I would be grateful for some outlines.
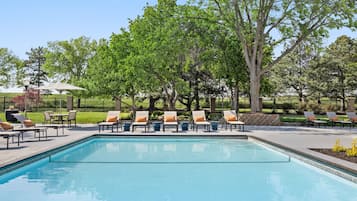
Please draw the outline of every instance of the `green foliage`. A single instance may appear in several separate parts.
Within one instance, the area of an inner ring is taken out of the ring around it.
[[[308,110],[312,111],[316,114],[321,114],[323,112],[323,108],[322,108],[321,104],[310,103],[309,105],[308,103]]]
[[[324,85],[320,88],[320,92],[327,96],[341,99],[344,101],[346,100],[347,96],[352,95],[357,86],[357,82],[356,78],[357,74],[357,61],[356,57],[357,53],[357,39],[352,39],[346,36],[341,36],[327,48],[324,55],[321,60],[321,64],[319,68],[320,73],[322,78],[321,81]]]
[[[337,139],[334,146],[333,145],[332,151],[337,152],[342,152],[346,151],[346,148],[341,145],[340,143],[340,139]]]
[[[210,113],[208,116],[208,120],[214,121],[218,121],[222,119],[223,117],[223,116],[222,112],[218,112],[220,113]]]
[[[346,150],[346,155],[350,157],[357,157],[357,138],[353,140],[351,148],[350,148]]]
[[[20,59],[13,55],[13,53],[6,48],[0,48],[0,86],[7,87],[12,85],[14,83],[11,83],[11,79],[15,77],[11,76],[16,72],[16,75],[18,71],[16,71],[22,67],[22,63]],[[17,75],[16,78],[18,77]]]
[[[88,38],[83,36],[78,38],[67,41],[62,41],[48,42],[48,50],[46,53],[46,61],[44,67],[49,74],[49,76],[55,80],[80,85],[80,80],[84,78],[86,74],[88,66],[89,60],[91,58],[94,56],[97,44],[97,41],[92,41]],[[74,94],[81,93],[85,93],[85,91],[79,91]]]
[[[308,105],[307,104],[303,102],[299,102],[296,107],[297,113],[298,114],[303,114],[304,111],[307,111],[308,107]]]
[[[261,78],[268,72],[283,58],[289,53],[293,51],[297,45],[306,40],[308,37],[320,39],[328,34],[328,29],[337,28],[344,26],[355,26],[356,16],[356,2],[347,0],[336,0],[323,2],[319,1],[292,1],[288,0],[278,1],[244,1],[244,2],[233,0],[209,0],[211,1],[198,0],[197,4],[206,9],[211,10],[219,15],[220,21],[230,28],[239,40],[241,42],[245,60],[249,70],[250,82],[251,108],[253,112],[259,111],[259,102]],[[274,58],[264,55],[267,49],[273,49],[282,45],[285,47],[281,53]],[[274,38],[271,33],[274,33]]]
[[[338,106],[334,104],[331,104],[327,105],[325,110],[328,111],[332,111],[337,112],[339,110],[339,106]]]
[[[44,82],[48,81],[47,77],[47,73],[48,72],[44,71],[43,66],[46,60],[45,53],[46,55],[47,50],[46,48],[39,46],[39,47],[30,49],[30,52],[26,52],[28,59],[24,61],[24,77],[28,77],[30,82],[30,84],[34,85],[38,87],[42,85]]]

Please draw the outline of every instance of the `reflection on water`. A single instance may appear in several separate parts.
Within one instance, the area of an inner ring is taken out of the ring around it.
[[[271,163],[267,161],[287,160],[285,156],[268,150],[251,142],[243,141],[212,140],[174,141],[132,141],[106,140],[100,139],[74,149],[69,152],[64,152],[53,157],[53,161],[38,163],[29,168],[23,168],[11,174],[0,177],[0,200],[34,200],[55,201],[59,200],[74,201],[111,201],[124,200],[139,201],[170,200],[174,201],[185,200],[217,200],[234,201],[238,200],[249,201],[300,201],[304,200],[323,201],[354,201],[357,196],[357,188],[355,184],[341,181],[295,162]],[[264,161],[268,163],[259,163]]]

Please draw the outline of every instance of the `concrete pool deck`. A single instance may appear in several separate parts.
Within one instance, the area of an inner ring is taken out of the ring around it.
[[[174,129],[169,129],[165,132],[154,132],[144,133],[139,129],[135,132],[123,132],[119,130],[119,133],[111,133],[109,129],[101,134],[107,134],[123,136],[133,135],[138,136],[156,135],[189,136],[213,135],[214,136],[239,136],[246,135],[252,138],[257,138],[263,141],[282,147],[287,148],[291,151],[316,158],[319,160],[324,161],[344,167],[357,174],[357,164],[325,155],[311,150],[309,148],[331,148],[335,143],[336,139],[340,139],[343,146],[350,147],[353,139],[357,137],[357,128],[318,128],[294,126],[246,126],[244,133],[236,130],[230,131],[219,128],[218,132],[203,132],[202,130],[196,131],[181,132],[177,133],[173,132]],[[66,128],[63,136],[61,132],[57,137],[55,129],[48,129],[48,140],[41,138],[41,142],[30,133],[26,133],[24,137],[24,142],[21,142],[18,148],[16,138],[14,143],[10,143],[9,149],[6,149],[6,140],[0,137],[0,168],[27,158],[65,145],[88,137],[93,135],[98,134],[98,126],[93,125],[79,125],[75,128]]]

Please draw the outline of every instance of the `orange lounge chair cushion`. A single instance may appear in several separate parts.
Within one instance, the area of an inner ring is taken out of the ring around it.
[[[312,121],[316,120],[315,116],[312,116],[308,117],[309,122],[310,121]]]
[[[164,121],[167,122],[176,122],[176,117],[173,115],[168,115],[167,117],[166,115]]]
[[[147,122],[147,118],[145,117],[136,117],[135,122]]]
[[[109,116],[108,118],[107,116],[106,122],[116,122],[117,121],[117,117],[115,116]]]
[[[23,123],[25,126],[26,127],[30,127],[35,126],[33,122],[31,121],[33,120],[24,120]]]
[[[226,117],[226,120],[229,121],[237,121],[238,120],[236,116],[234,115],[228,115],[230,116]]]
[[[3,129],[5,130],[9,130],[13,128],[13,127],[10,123],[6,122],[1,122],[0,124]]]
[[[329,119],[331,120],[330,121],[336,122],[337,120],[338,122],[338,117],[333,117]]]
[[[353,122],[357,122],[357,117],[352,117],[351,120]]]
[[[204,116],[199,116],[195,118],[195,121],[198,122],[204,122],[205,120]]]

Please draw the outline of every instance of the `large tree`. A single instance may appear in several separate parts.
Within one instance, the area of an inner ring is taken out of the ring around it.
[[[67,41],[57,41],[48,43],[48,51],[46,55],[46,62],[44,65],[45,69],[48,70],[49,74],[51,77],[61,81],[65,81],[71,83],[75,83],[85,76],[88,65],[89,59],[93,57],[95,53],[96,46],[97,42],[86,37],[83,36],[78,38]]]
[[[259,106],[259,100],[261,85],[261,80],[264,75],[272,69],[274,65],[278,62],[309,36],[318,37],[327,36],[329,28],[339,28],[343,26],[357,26],[356,13],[356,0],[322,0],[318,1],[302,0],[266,0],[252,1],[230,0],[211,0],[206,4],[201,0],[201,5],[210,8],[221,17],[219,23],[223,22],[233,30],[241,43],[246,63],[249,71],[250,82],[251,112],[258,112],[262,109]],[[282,47],[282,44],[286,44],[280,55],[275,55],[274,59],[264,65],[264,49],[268,46],[275,48],[278,46]]]
[[[299,98],[299,102],[302,103],[305,101],[306,94],[310,83],[310,75],[312,70],[316,70],[314,68],[316,61],[319,57],[320,50],[319,46],[322,44],[314,39],[310,39],[312,40],[307,40],[301,43],[290,53],[279,62],[276,67],[273,71],[274,79],[283,90],[288,91],[292,90],[297,94]]]
[[[327,96],[334,97],[341,100],[341,111],[345,111],[347,105],[345,105],[347,96],[355,95],[355,91],[357,87],[357,79],[356,81],[357,73],[357,40],[346,36],[341,36],[336,39],[336,41],[327,47],[324,55],[321,60],[321,65],[320,69],[325,72],[321,75],[325,78],[323,81],[326,87],[322,90]]]
[[[25,66],[24,67],[25,72],[25,76],[29,78],[30,80],[30,84],[32,84],[38,87],[40,87],[43,83],[47,81],[47,73],[43,68],[43,66],[46,60],[45,55],[47,50],[43,47],[40,46],[36,48],[31,48],[29,52],[26,52],[27,56],[28,54],[28,59],[24,61]]]
[[[224,35],[220,35],[220,39],[217,44],[217,61],[215,61],[216,64],[214,69],[213,69],[217,78],[224,80],[225,84],[230,89],[231,95],[232,104],[232,108],[238,112],[239,108],[239,96],[241,90],[247,88],[248,74],[245,63],[240,44],[236,37],[231,34]]]
[[[12,79],[16,77],[11,76],[17,71],[18,67],[19,69],[22,65],[22,64],[21,60],[14,55],[11,51],[6,48],[0,48],[0,86],[7,87],[11,85],[12,83]]]

